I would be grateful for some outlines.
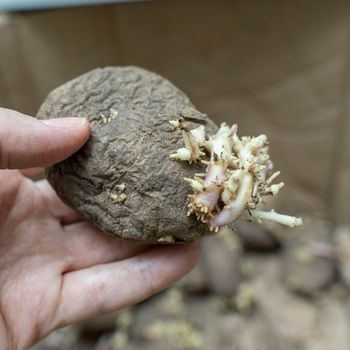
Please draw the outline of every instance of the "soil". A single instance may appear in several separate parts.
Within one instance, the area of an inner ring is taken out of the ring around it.
[[[193,177],[195,173],[205,172],[204,164],[191,164],[170,160],[169,155],[184,145],[181,132],[168,123],[183,116],[191,129],[204,124],[208,132],[215,133],[216,125],[204,114],[197,111],[186,95],[167,80],[156,74],[137,67],[107,67],[89,72],[61,86],[50,93],[38,112],[38,118],[45,119],[71,116],[88,118],[91,125],[91,135],[85,146],[69,158],[47,170],[47,178],[62,200],[81,213],[104,232],[120,238],[151,243],[173,243],[190,242],[208,233],[207,226],[198,222],[194,216],[187,216],[187,197],[192,189],[182,178]]]

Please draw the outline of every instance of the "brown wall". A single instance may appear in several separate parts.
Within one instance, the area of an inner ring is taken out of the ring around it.
[[[217,121],[238,122],[242,134],[267,133],[270,137],[273,157],[277,167],[283,171],[283,180],[289,184],[281,196],[280,205],[290,212],[302,212],[335,218],[339,222],[349,222],[350,212],[348,201],[350,197],[350,143],[347,138],[350,131],[348,98],[350,94],[350,75],[348,46],[349,38],[349,25],[348,2],[315,0],[305,1],[263,1],[188,0],[184,1],[164,1],[58,10],[13,15],[9,18],[0,15],[0,104],[33,115],[49,91],[58,85],[92,68],[108,65],[140,65],[164,75],[188,93],[200,110],[207,113]]]

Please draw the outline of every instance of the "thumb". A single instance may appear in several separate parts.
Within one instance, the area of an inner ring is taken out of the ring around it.
[[[82,118],[61,118],[46,120],[39,120],[8,109],[0,108],[0,169],[14,169],[49,166],[65,159],[82,147],[89,137],[90,129],[88,121]]]

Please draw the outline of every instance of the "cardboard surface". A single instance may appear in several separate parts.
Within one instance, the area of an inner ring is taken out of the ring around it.
[[[184,1],[167,1],[101,6],[12,15],[10,20],[0,24],[0,105],[33,115],[48,92],[56,86],[92,68],[108,65],[139,65],[164,75],[185,91],[201,111],[207,113],[216,121],[238,122],[240,134],[267,133],[272,145],[271,153],[277,169],[283,170],[281,179],[288,184],[281,196],[280,207],[289,212],[299,211],[334,218],[339,222],[348,222],[350,215],[348,200],[350,196],[349,180],[350,173],[349,156],[349,143],[346,139],[349,131],[349,109],[346,104],[350,91],[346,83],[350,76],[345,74],[349,59],[348,50],[349,26],[348,1],[331,2],[322,0],[277,2],[271,0],[260,2],[213,0],[200,1],[188,0]]]

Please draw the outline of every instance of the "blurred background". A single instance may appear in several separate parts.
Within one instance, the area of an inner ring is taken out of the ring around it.
[[[304,217],[305,225],[302,230],[290,230],[274,225],[257,226],[243,222],[237,224],[236,233],[208,238],[203,241],[203,253],[198,268],[172,288],[130,309],[55,332],[34,349],[131,350],[141,349],[306,350],[350,349],[350,178],[350,3],[346,1],[308,0],[261,1],[219,0],[186,0],[131,2],[60,8],[42,9],[58,5],[55,1],[12,1],[0,1],[0,90],[0,106],[15,109],[34,116],[41,103],[53,88],[93,68],[111,65],[137,65],[161,74],[187,93],[199,110],[207,114],[216,122],[238,123],[240,135],[265,133],[270,138],[272,159],[286,184],[274,206],[277,210]],[[94,1],[61,1],[60,6],[95,2]]]

